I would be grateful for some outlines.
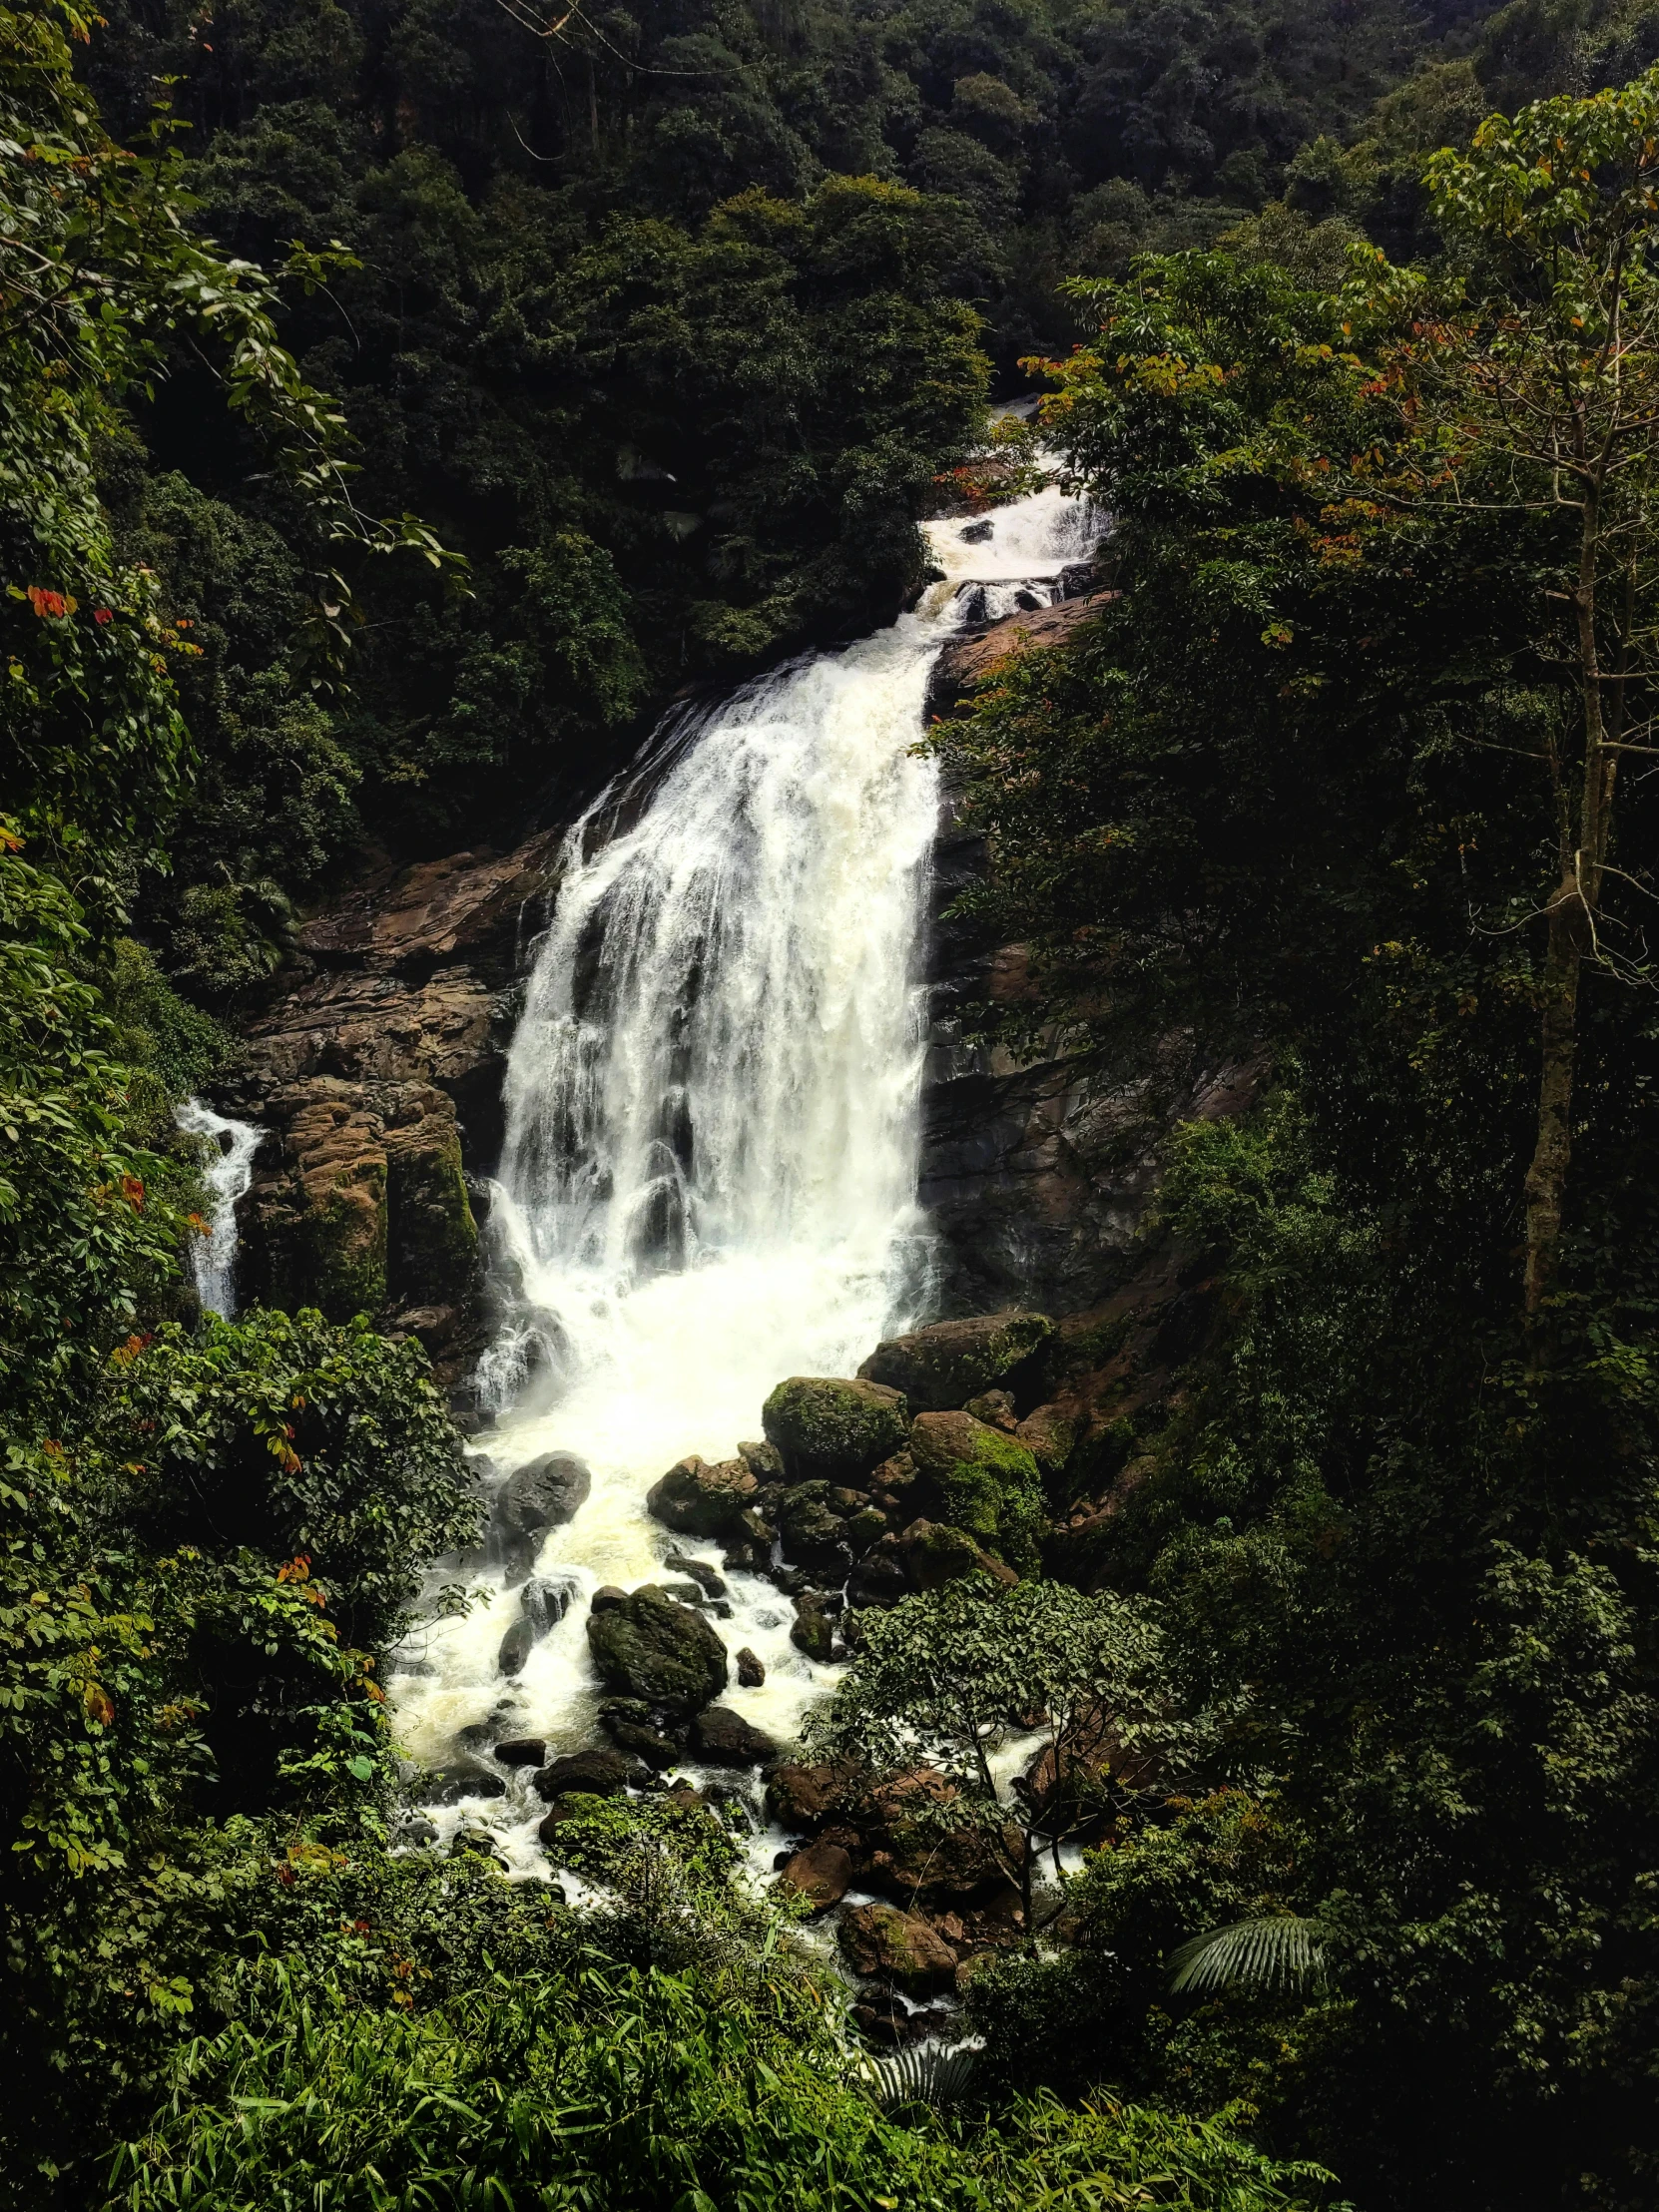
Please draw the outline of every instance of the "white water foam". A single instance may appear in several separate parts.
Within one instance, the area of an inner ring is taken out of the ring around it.
[[[661,1579],[673,1548],[717,1564],[718,1546],[672,1537],[644,1511],[646,1489],[686,1452],[721,1460],[759,1432],[764,1397],[787,1375],[850,1375],[882,1336],[920,1317],[927,1295],[927,1229],[914,1201],[925,1005],[920,975],[928,863],[939,809],[935,767],[915,757],[932,663],[970,606],[989,617],[1054,599],[1059,569],[1090,550],[1094,520],[1078,502],[1049,489],[994,513],[989,533],[955,519],[929,526],[939,581],[889,629],[755,680],[715,709],[669,719],[630,774],[573,829],[551,921],[538,949],[506,1076],[507,1138],[490,1214],[493,1276],[508,1318],[483,1372],[499,1415],[481,1445],[498,1477],[548,1450],[572,1450],[592,1466],[592,1493],[573,1521],[547,1538],[537,1572],[567,1579],[579,1595],[510,1683],[495,1660],[519,1597],[501,1586],[464,1621],[436,1623],[418,1642],[421,1667],[391,1682],[401,1742],[421,1762],[442,1765],[460,1733],[542,1736],[551,1755],[592,1741],[598,1688],[586,1649],[587,1598],[598,1584]],[[728,1648],[752,1647],[767,1668],[764,1687],[732,1687],[724,1701],[786,1741],[835,1678],[790,1644],[794,1605],[761,1576],[730,1574]],[[504,1800],[470,1796],[438,1820],[488,1822],[516,1870],[534,1871],[536,1804],[521,1769]]]
[[[235,1269],[238,1235],[235,1207],[251,1186],[255,1157],[266,1133],[261,1127],[220,1115],[194,1096],[175,1107],[175,1123],[180,1129],[208,1140],[208,1154],[201,1173],[210,1195],[209,1235],[193,1240],[191,1262],[202,1309],[233,1319],[237,1310]]]

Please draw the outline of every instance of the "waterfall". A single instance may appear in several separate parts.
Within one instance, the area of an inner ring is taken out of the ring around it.
[[[583,1636],[587,1597],[597,1585],[660,1578],[669,1549],[718,1557],[718,1547],[672,1538],[644,1512],[645,1490],[686,1452],[722,1459],[759,1431],[764,1396],[789,1374],[850,1374],[883,1334],[925,1316],[928,1243],[915,1195],[925,998],[921,974],[929,855],[939,809],[935,767],[915,755],[933,660],[960,624],[1052,601],[1060,568],[1089,550],[1090,517],[1051,489],[985,518],[929,526],[939,581],[889,629],[751,681],[721,704],[671,715],[632,769],[570,831],[555,909],[537,950],[505,1077],[506,1141],[488,1227],[503,1325],[480,1378],[497,1418],[481,1444],[491,1480],[552,1449],[577,1453],[593,1470],[588,1502],[546,1541],[538,1573],[559,1575],[578,1597],[509,1684],[495,1662],[517,1593],[431,1629],[392,1684],[401,1741],[432,1765],[496,1735],[538,1735],[559,1751],[591,1740],[596,1693]],[[790,1644],[793,1607],[764,1577],[731,1573],[727,1646],[757,1651],[767,1682],[728,1695],[751,1722],[786,1739],[832,1677]],[[507,1803],[465,1801],[495,1826],[512,1863],[530,1872],[537,1805],[511,1776]]]
[[[255,1158],[266,1132],[260,1127],[220,1115],[194,1096],[175,1108],[175,1122],[181,1130],[208,1139],[209,1155],[202,1172],[211,1200],[208,1236],[196,1239],[192,1247],[192,1266],[202,1309],[233,1319],[236,1309],[235,1266],[238,1235],[235,1207],[251,1186]]]

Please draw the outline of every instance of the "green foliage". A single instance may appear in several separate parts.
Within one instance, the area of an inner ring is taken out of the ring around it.
[[[133,1327],[145,1289],[173,1273],[177,1219],[151,1195],[163,1165],[133,1143],[126,1110],[128,1076],[114,1058],[115,1033],[94,989],[82,976],[91,944],[87,923],[59,879],[20,857],[16,832],[0,821],[0,1404],[21,1435],[33,1421],[60,1421],[82,1397],[113,1339]]]
[[[1170,2207],[1170,2212],[1286,2212],[1326,2200],[1318,2169],[1276,2166],[1219,2132],[1109,2103],[1077,2115],[1046,2099],[1016,2109],[1005,2132],[896,2127],[847,2081],[834,2043],[761,1988],[745,1996],[653,1970],[622,1970],[592,1952],[568,1975],[487,1986],[451,2011],[388,2024],[332,2003],[290,1999],[273,2008],[274,2034],[239,2025],[193,2051],[180,2100],[119,2159],[108,2206],[238,2208],[291,2194],[326,2208],[462,2200],[483,2181],[504,2200],[624,2209],[684,2200],[717,2207],[875,2208],[909,2199],[942,2206]]]
[[[1324,1973],[1324,1939],[1329,1930],[1320,1920],[1283,1915],[1238,1922],[1190,1939],[1170,1956],[1172,1994],[1192,1993],[1239,1984],[1269,1988],[1304,1989],[1319,1985]]]
[[[170,1323],[124,1360],[99,1414],[99,1432],[114,1450],[128,1438],[141,1439],[131,1509],[159,1548],[187,1538],[227,1555],[246,1547],[276,1561],[304,1555],[343,1636],[369,1651],[385,1650],[407,1626],[416,1564],[462,1549],[475,1535],[480,1513],[444,1403],[417,1343],[383,1340],[361,1320],[336,1328],[315,1315],[258,1311],[237,1325],[210,1316],[194,1337]]]

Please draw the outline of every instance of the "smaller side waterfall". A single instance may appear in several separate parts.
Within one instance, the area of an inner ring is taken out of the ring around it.
[[[174,1119],[181,1130],[207,1139],[212,1150],[202,1172],[212,1200],[208,1235],[197,1239],[191,1256],[202,1309],[233,1319],[236,1311],[235,1265],[237,1244],[236,1206],[251,1186],[255,1159],[266,1130],[219,1114],[198,1099],[192,1098],[177,1106]]]

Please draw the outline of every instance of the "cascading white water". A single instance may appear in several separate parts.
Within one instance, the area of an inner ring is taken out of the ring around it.
[[[235,1265],[238,1235],[235,1207],[251,1186],[255,1158],[266,1132],[260,1127],[220,1115],[194,1096],[175,1107],[175,1122],[180,1129],[208,1140],[208,1155],[202,1171],[211,1199],[208,1235],[194,1240],[191,1262],[202,1309],[233,1319],[236,1312]]]
[[[925,1225],[914,1202],[924,1007],[919,971],[928,858],[938,807],[935,768],[914,756],[935,654],[969,613],[982,620],[1053,599],[1058,570],[1088,551],[1092,521],[1079,503],[1047,489],[976,524],[940,522],[929,530],[942,580],[888,630],[751,682],[716,709],[670,719],[633,772],[576,826],[509,1058],[506,1147],[490,1214],[495,1278],[510,1317],[483,1370],[499,1418],[482,1446],[498,1475],[554,1448],[578,1453],[593,1469],[592,1493],[573,1521],[548,1536],[537,1572],[569,1581],[579,1596],[509,1684],[496,1656],[519,1599],[504,1590],[461,1622],[438,1623],[393,1688],[400,1738],[417,1758],[438,1766],[460,1740],[534,1734],[560,1752],[590,1741],[597,1688],[587,1659],[585,1599],[597,1585],[660,1578],[668,1549],[714,1558],[717,1547],[671,1538],[643,1509],[648,1486],[686,1452],[722,1459],[759,1431],[763,1398],[789,1374],[850,1374],[882,1335],[918,1316],[926,1292]],[[787,1738],[832,1678],[790,1644],[793,1606],[761,1576],[729,1575],[734,1618],[720,1630],[732,1651],[750,1645],[767,1667],[764,1687],[731,1689],[727,1701],[772,1735]],[[503,1799],[468,1796],[437,1820],[485,1819],[516,1867],[533,1869],[536,1804],[519,1773]]]

